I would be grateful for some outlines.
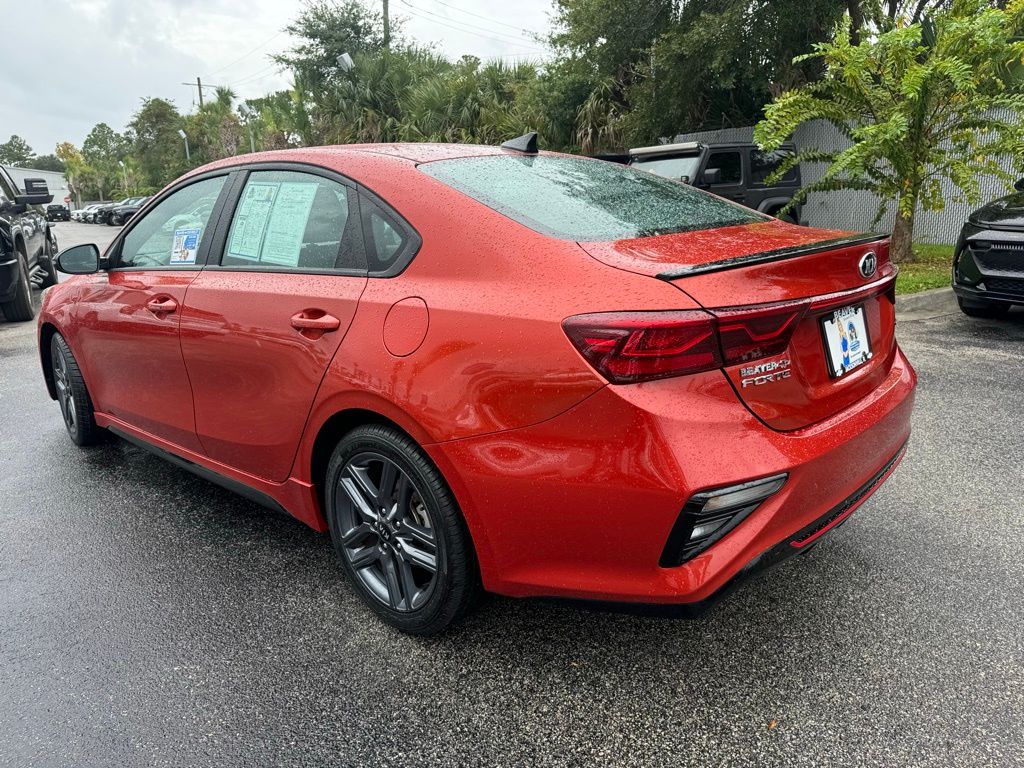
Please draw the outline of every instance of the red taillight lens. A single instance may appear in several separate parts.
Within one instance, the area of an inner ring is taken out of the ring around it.
[[[688,311],[599,313],[574,316],[563,321],[563,327],[570,340],[588,362],[611,383],[622,384],[677,376],[720,368],[723,364],[713,316],[697,309]]]
[[[725,365],[733,365],[783,353],[787,348],[795,330],[809,306],[809,302],[770,305],[754,308],[718,309],[713,311],[718,321],[718,328]]]

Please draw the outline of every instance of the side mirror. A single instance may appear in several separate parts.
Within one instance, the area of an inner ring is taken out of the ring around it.
[[[703,173],[702,179],[704,184],[709,186],[721,184],[721,169],[717,168],[708,168]]]
[[[25,195],[15,195],[15,203],[25,205],[39,205],[51,203],[53,199],[53,195],[49,193],[47,184],[44,179],[34,178],[26,178],[24,181]]]
[[[61,272],[74,275],[96,273],[99,269],[100,252],[96,245],[91,243],[74,246],[59,253],[56,260],[55,266]]]
[[[1024,178],[1016,180],[1014,187],[1016,190],[1024,192]]]

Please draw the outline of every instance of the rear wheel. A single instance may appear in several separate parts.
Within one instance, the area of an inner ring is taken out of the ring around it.
[[[35,314],[35,310],[32,300],[32,295],[28,267],[24,254],[17,252],[18,267],[15,282],[15,291],[14,296],[11,300],[0,305],[4,315],[9,321],[19,322],[32,320]]]
[[[454,499],[441,474],[412,439],[395,429],[384,425],[367,425],[350,431],[336,446],[327,471],[325,494],[327,515],[333,542],[346,571],[362,599],[389,625],[408,633],[424,635],[440,633],[464,615],[479,593],[479,576],[470,537]]]
[[[79,446],[93,445],[101,441],[104,431],[96,425],[93,407],[80,370],[69,346],[59,333],[55,333],[51,339],[50,348],[51,365],[58,402],[69,436]]]
[[[976,318],[997,319],[1004,317],[1009,312],[1010,306],[1006,304],[1001,304],[985,302],[966,302],[962,299],[958,298],[958,303],[961,310],[967,316]]]

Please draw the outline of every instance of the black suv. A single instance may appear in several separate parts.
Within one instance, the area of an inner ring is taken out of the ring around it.
[[[42,206],[51,203],[53,196],[49,193],[44,179],[25,179],[25,193],[21,192],[6,171],[0,167],[0,309],[9,321],[30,321],[35,315],[31,292],[31,287],[47,287],[57,282],[54,260],[57,251],[56,240],[46,221]]]
[[[1013,304],[1024,305],[1024,178],[1015,184],[1017,192],[992,202],[972,213],[963,227],[954,252],[952,283],[961,310],[968,316],[994,318],[1004,316]]]
[[[800,168],[796,165],[779,180],[769,186],[764,182],[781,162],[795,153],[795,146],[787,145],[770,152],[761,151],[755,145],[742,143],[714,144],[688,142],[630,149],[628,164],[633,167],[685,182],[769,215],[779,216],[781,209],[789,203],[801,186]],[[796,206],[780,217],[794,223],[800,223],[800,207]]]

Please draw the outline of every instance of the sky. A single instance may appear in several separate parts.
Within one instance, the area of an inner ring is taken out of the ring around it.
[[[206,84],[228,86],[243,100],[289,86],[288,74],[279,72],[267,56],[287,50],[294,42],[282,29],[300,12],[300,0],[2,0],[4,39],[0,53],[0,143],[14,133],[25,139],[37,154],[50,154],[59,141],[69,140],[78,147],[95,124],[102,121],[121,132],[144,98],[157,96],[172,100],[182,112],[195,111],[197,75]],[[528,33],[546,31],[550,22],[551,0],[518,0],[514,3],[489,0],[390,0],[391,16],[405,19],[405,34],[422,43],[434,43],[437,50],[453,58],[467,53],[486,58],[503,57],[510,61],[542,57],[543,49]],[[363,0],[372,5],[381,0]]]

